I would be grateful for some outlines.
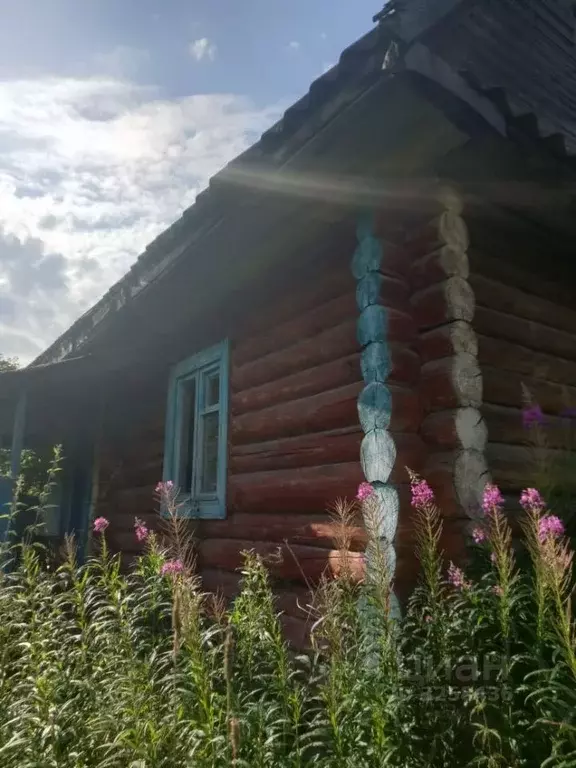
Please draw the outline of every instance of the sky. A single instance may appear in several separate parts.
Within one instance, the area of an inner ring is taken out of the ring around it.
[[[380,0],[127,0],[0,0],[0,353],[28,364],[123,275],[146,245],[192,204],[211,176],[249,145],[307,90],[312,81],[337,62],[341,50],[372,28],[372,18],[382,7]]]

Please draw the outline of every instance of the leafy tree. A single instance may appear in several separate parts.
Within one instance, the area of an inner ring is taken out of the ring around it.
[[[0,373],[3,373],[9,371],[17,370],[20,366],[18,358],[14,357],[10,358],[0,353]]]

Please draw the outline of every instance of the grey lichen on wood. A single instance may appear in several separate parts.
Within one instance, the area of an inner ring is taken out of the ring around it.
[[[360,344],[363,347],[373,342],[386,342],[388,334],[388,314],[385,308],[380,305],[371,305],[362,310],[357,327],[357,337]]]
[[[389,346],[383,342],[373,342],[366,346],[361,355],[361,370],[364,381],[368,383],[378,382],[384,383],[390,374],[392,367],[392,363]]]
[[[364,432],[367,433],[376,429],[386,429],[390,426],[392,406],[392,397],[389,389],[383,382],[370,382],[361,392],[358,399],[358,411],[360,423]]]
[[[396,456],[396,447],[393,439],[389,432],[385,429],[374,429],[366,434],[361,445],[361,463],[364,474],[368,482],[383,482],[389,477],[394,467]]]

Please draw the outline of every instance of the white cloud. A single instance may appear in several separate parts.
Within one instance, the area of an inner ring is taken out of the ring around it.
[[[288,47],[293,50],[299,50],[300,48],[300,42],[294,40],[289,43]]]
[[[278,108],[258,109],[246,98],[223,94],[194,95],[174,101],[160,99],[153,90],[113,79],[47,79],[0,82],[0,306],[0,352],[29,360],[58,335],[124,273],[139,252],[192,203],[211,175],[255,140],[278,115]]]
[[[210,61],[214,61],[217,51],[216,45],[207,38],[205,37],[196,40],[189,44],[189,49],[190,55],[198,61],[205,59]]]

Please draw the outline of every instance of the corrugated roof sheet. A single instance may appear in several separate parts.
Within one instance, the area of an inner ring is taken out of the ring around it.
[[[457,12],[449,15],[423,38],[423,43],[461,74],[475,88],[491,98],[507,119],[513,122],[520,118],[525,131],[541,138],[554,137],[557,148],[562,148],[558,137],[563,137],[564,150],[576,156],[576,47],[574,41],[575,20],[570,2],[566,0],[479,0],[473,3],[462,3]]]

